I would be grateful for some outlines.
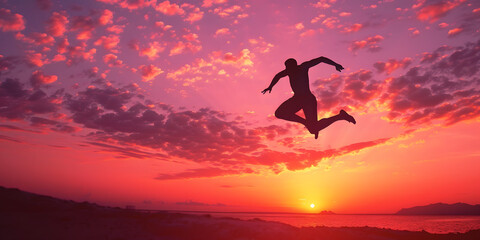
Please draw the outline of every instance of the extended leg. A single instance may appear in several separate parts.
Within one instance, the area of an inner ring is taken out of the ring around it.
[[[306,120],[303,118],[295,114],[301,109],[300,103],[299,103],[292,97],[281,104],[275,112],[275,116],[280,119],[282,119],[299,123],[306,125]]]
[[[333,123],[340,120],[345,120],[354,124],[356,124],[356,122],[354,118],[343,110],[341,110],[340,113],[334,116],[328,118],[324,118],[318,121],[318,129],[319,131],[327,127]]]

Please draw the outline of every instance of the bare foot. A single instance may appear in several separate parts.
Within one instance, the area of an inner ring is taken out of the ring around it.
[[[341,110],[339,114],[341,118],[345,120],[354,124],[356,124],[356,120],[350,115],[345,111],[343,110]]]
[[[317,125],[318,125],[318,122],[315,123],[317,124],[311,124],[305,127],[307,127],[307,128],[310,133],[315,135],[315,139],[319,138],[318,137],[319,131],[320,130]]]

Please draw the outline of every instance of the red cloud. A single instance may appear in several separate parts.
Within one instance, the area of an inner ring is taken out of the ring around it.
[[[183,53],[188,50],[189,51],[194,53],[199,51],[200,49],[201,51],[202,46],[198,45],[195,45],[195,44],[191,42],[187,42],[179,41],[170,51],[169,56],[177,55]],[[198,39],[197,41],[195,37],[195,41],[194,42],[198,43]]]
[[[107,9],[103,10],[102,14],[99,19],[99,24],[101,25],[105,25],[113,23],[112,18],[113,20],[113,12]]]
[[[223,28],[219,29],[215,32],[214,37],[217,37],[221,35],[226,35],[230,34],[230,30],[227,28]]]
[[[86,49],[87,45],[84,41],[78,44],[80,45],[74,46],[69,46],[68,45],[66,54],[67,60],[67,64],[70,65],[77,63],[84,60],[93,60],[93,58],[96,52],[96,51],[95,47],[89,50]]]
[[[316,3],[312,5],[315,7],[318,8],[326,9],[331,7],[331,3],[332,4],[336,2],[336,0],[321,0]]]
[[[108,36],[103,36],[98,39],[94,44],[96,46],[100,45],[104,48],[108,50],[110,50],[115,49],[120,41],[120,40],[119,36],[111,34]]]
[[[42,72],[40,70],[36,70],[38,71],[33,72],[31,77],[30,79],[30,83],[36,88],[41,87],[39,86],[50,84],[56,81],[57,81],[58,77],[55,75],[46,75]]]
[[[52,36],[50,36],[45,33],[41,33],[36,32],[29,34],[28,38],[24,35],[18,32],[15,36],[16,38],[25,42],[37,45],[54,45],[52,44],[56,41],[55,40]]]
[[[359,23],[356,23],[350,26],[346,27],[345,26],[343,32],[347,33],[356,32],[363,28],[363,25]]]
[[[73,18],[72,25],[71,29],[79,32],[77,35],[77,39],[82,40],[87,40],[91,38],[93,30],[94,30],[97,25],[97,22],[90,17],[88,16],[77,16]]]
[[[375,35],[377,36],[369,37],[365,40],[356,41],[352,42],[350,47],[349,48],[350,51],[354,52],[364,48],[368,48],[366,49],[370,51],[373,51],[371,52],[380,50],[380,48],[378,45],[379,42],[384,39],[383,36],[379,35]]]
[[[387,74],[391,74],[394,71],[399,68],[403,68],[404,69],[410,65],[412,61],[412,59],[407,57],[399,61],[395,59],[390,59],[386,62],[376,62],[374,65],[374,66],[380,74],[381,73],[386,72]]]
[[[133,0],[97,0],[97,1],[106,3],[111,4],[118,4],[120,7],[125,8],[132,10],[141,8],[152,5],[157,1]]]
[[[66,31],[67,23],[68,25],[69,21],[67,18],[66,11],[61,11],[63,12],[53,12],[52,16],[49,19],[47,23],[47,27],[46,28],[48,33],[56,37],[63,36]]]
[[[1,9],[0,10],[0,29],[5,32],[8,31],[21,31],[25,29],[25,22],[22,15],[13,13],[8,9],[3,8]]]
[[[153,60],[157,58],[159,53],[163,51],[164,51],[165,47],[163,46],[158,42],[154,41],[154,42],[149,43],[149,46],[141,49],[139,52],[139,55],[142,56],[146,56],[151,60]],[[131,47],[132,48],[138,50],[139,48],[138,43],[137,41],[133,41],[130,43]]]
[[[208,168],[204,168],[192,169],[182,172],[174,174],[160,174],[154,179],[161,180],[169,180],[182,179],[203,178],[214,177],[228,175],[235,175],[247,173],[253,173],[253,170],[249,168],[243,169],[241,170],[225,169],[213,167],[206,167]]]
[[[139,66],[139,68],[142,78],[143,81],[150,81],[163,72],[161,69],[151,64],[149,65],[143,65]]]
[[[179,5],[174,3],[170,3],[170,1],[164,1],[164,2],[157,4],[155,7],[156,10],[163,13],[163,14],[170,15],[181,15],[185,14],[185,12]]]
[[[219,4],[227,2],[227,0],[204,0],[202,6],[203,7],[210,7],[214,4]]]
[[[200,20],[203,18],[204,12],[200,11],[200,8],[194,6],[194,5],[186,3],[184,3],[183,5],[182,3],[182,8],[188,8],[193,10],[188,14],[184,20],[185,21],[192,23]]]
[[[448,31],[448,35],[452,37],[453,36],[455,36],[461,33],[462,31],[463,33],[463,28],[455,28],[453,29],[452,29]]]
[[[424,21],[434,22],[438,20],[440,18],[446,15],[448,12],[462,3],[466,1],[464,0],[448,0],[446,1],[442,1],[425,6],[422,7],[417,13],[417,19]]]
[[[44,55],[41,53],[36,53],[32,51],[29,51],[26,56],[26,61],[29,66],[41,67],[42,66],[47,63],[48,63],[48,60],[45,59],[45,55]]]
[[[113,54],[107,54],[103,56],[103,61],[111,67],[114,66],[121,66],[123,63],[123,61],[119,60],[117,56]]]

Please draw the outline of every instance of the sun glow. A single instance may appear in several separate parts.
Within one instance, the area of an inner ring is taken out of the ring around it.
[[[310,207],[313,208],[315,207],[315,204],[311,203],[313,204],[310,204]]]

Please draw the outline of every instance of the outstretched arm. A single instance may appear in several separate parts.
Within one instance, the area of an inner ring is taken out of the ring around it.
[[[301,65],[305,66],[309,68],[314,66],[322,62],[330,65],[335,66],[336,70],[340,72],[340,71],[344,69],[341,65],[335,62],[328,58],[321,56],[321,57],[313,59],[309,61],[307,61],[301,64]]]
[[[285,70],[282,70],[282,71],[276,74],[273,79],[271,83],[268,88],[265,89],[261,92],[264,94],[268,91],[270,93],[273,87],[280,79],[281,78],[287,76],[287,74]]]

